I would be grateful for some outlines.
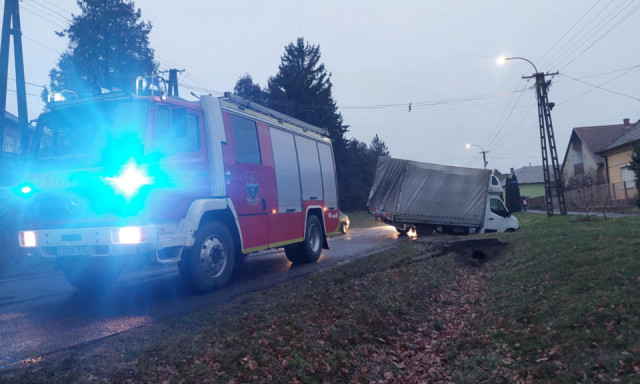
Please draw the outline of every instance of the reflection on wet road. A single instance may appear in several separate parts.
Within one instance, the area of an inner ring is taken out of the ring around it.
[[[180,281],[175,265],[159,265],[125,273],[111,290],[100,295],[87,295],[70,287],[59,272],[50,270],[36,275],[27,275],[0,280],[0,369],[19,361],[36,358],[43,354],[131,329],[172,314],[187,312],[203,305],[217,305],[241,294],[279,284],[290,279],[328,269],[394,245],[397,241],[395,228],[389,227],[354,230],[345,235],[335,236],[329,240],[330,250],[324,250],[318,264],[292,265],[281,250],[271,250],[249,255],[244,264],[236,269],[233,280],[224,288],[211,294],[196,295],[185,290]]]

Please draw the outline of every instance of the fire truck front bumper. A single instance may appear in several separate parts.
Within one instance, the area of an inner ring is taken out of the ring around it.
[[[138,254],[157,250],[158,226],[152,225],[140,226],[60,229],[25,231],[19,231],[19,238],[20,246],[27,250],[37,251],[42,257],[65,257],[69,256],[82,257],[124,256]]]

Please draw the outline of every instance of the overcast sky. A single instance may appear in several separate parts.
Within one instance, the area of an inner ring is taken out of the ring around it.
[[[152,21],[151,44],[162,69],[177,68],[187,70],[180,76],[181,96],[189,98],[189,92],[208,93],[231,91],[237,79],[247,72],[263,87],[276,72],[285,46],[300,36],[312,44],[319,44],[326,69],[332,73],[333,95],[350,130],[346,135],[368,143],[376,133],[385,141],[394,157],[446,164],[483,167],[479,148],[465,149],[468,142],[486,149],[489,166],[507,172],[509,168],[541,164],[539,131],[533,83],[520,78],[535,71],[526,61],[510,61],[499,67],[494,60],[501,55],[527,57],[543,72],[561,72],[553,80],[548,99],[557,104],[552,113],[559,159],[561,163],[573,126],[618,124],[628,117],[634,122],[640,119],[640,53],[637,42],[640,37],[640,3],[636,0],[596,0],[376,1],[277,1],[137,0],[143,19]],[[48,73],[67,46],[67,40],[56,36],[53,31],[62,30],[79,10],[74,0],[20,0],[26,80],[34,84],[48,85]],[[35,119],[43,106],[38,97],[43,88],[27,84],[29,116]],[[8,93],[8,110],[16,114],[15,93]],[[606,88],[601,90],[583,82]],[[10,78],[16,78],[11,67]]]

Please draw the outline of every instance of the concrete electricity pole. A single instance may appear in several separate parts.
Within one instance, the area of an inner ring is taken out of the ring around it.
[[[10,37],[13,36],[16,79],[17,107],[18,107],[18,122],[21,135],[20,140],[20,145],[21,153],[24,154],[29,138],[29,134],[27,129],[28,121],[23,56],[21,37],[21,31],[19,11],[19,0],[5,0],[4,14],[0,44],[0,113],[2,113],[0,124],[0,151],[4,151],[5,125],[5,120],[7,95]]]

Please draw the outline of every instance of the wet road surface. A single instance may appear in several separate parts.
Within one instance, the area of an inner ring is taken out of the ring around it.
[[[17,276],[0,280],[0,370],[23,360],[36,359],[43,354],[111,335],[144,325],[169,315],[187,312],[204,305],[217,305],[239,295],[273,286],[298,277],[325,270],[392,246],[398,241],[395,228],[384,226],[367,229],[356,229],[345,235],[335,236],[329,239],[330,250],[324,250],[318,263],[302,265],[292,265],[281,250],[262,251],[248,256],[244,264],[235,270],[233,280],[224,288],[214,293],[199,295],[188,292],[182,285],[175,265],[154,265],[138,270],[125,272],[116,283],[112,289],[100,295],[88,295],[72,288],[65,280],[61,272],[50,270],[37,274]]]

